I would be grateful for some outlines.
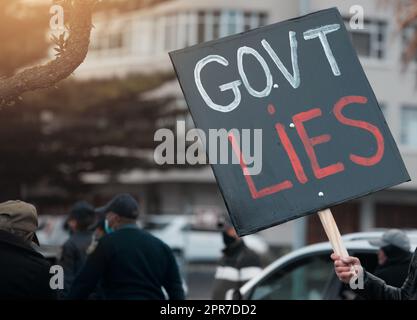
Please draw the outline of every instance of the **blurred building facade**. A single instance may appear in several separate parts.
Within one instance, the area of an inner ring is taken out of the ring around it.
[[[255,28],[297,16],[301,14],[336,6],[349,22],[351,6],[360,5],[364,8],[365,24],[363,29],[351,30],[352,40],[400,150],[413,181],[337,207],[333,210],[342,233],[353,232],[383,227],[417,227],[417,221],[417,101],[417,57],[405,70],[401,59],[415,29],[398,30],[395,18],[394,6],[387,2],[376,0],[346,0],[342,1],[316,0],[287,1],[265,0],[250,1],[244,0],[212,1],[196,0],[171,0],[145,9],[122,12],[104,12],[96,15],[89,56],[76,72],[76,77],[83,79],[113,77],[123,77],[131,73],[173,72],[168,52],[177,49]],[[166,171],[138,169],[123,175],[116,184],[109,186],[104,178],[93,174],[85,175],[86,183],[95,184],[101,191],[114,193],[117,188],[124,190],[126,186],[142,195],[145,203],[145,210],[150,211],[184,213],[189,206],[212,206],[225,208],[210,167],[183,170],[175,169]],[[297,222],[290,222],[263,232],[275,245],[290,246],[300,230]],[[183,119],[187,125],[192,126],[180,88],[176,81],[172,81],[149,93],[149,97],[174,96],[177,100],[177,106],[185,111]],[[325,238],[318,218],[313,215],[305,220],[306,242],[314,242]]]

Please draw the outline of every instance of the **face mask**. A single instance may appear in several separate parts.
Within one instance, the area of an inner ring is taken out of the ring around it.
[[[222,232],[223,240],[223,241],[226,247],[230,245],[236,241],[236,239],[227,234],[228,233],[224,231]]]
[[[112,229],[114,228],[110,227],[108,219],[105,219],[104,225],[104,229],[106,233],[107,234],[109,234],[115,231]]]

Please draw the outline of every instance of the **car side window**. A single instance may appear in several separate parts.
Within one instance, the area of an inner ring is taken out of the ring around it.
[[[304,257],[287,265],[281,269],[277,269],[270,275],[259,282],[253,290],[249,299],[254,300],[315,300],[323,298],[326,289],[333,276],[333,264],[329,257],[328,252],[326,254]]]

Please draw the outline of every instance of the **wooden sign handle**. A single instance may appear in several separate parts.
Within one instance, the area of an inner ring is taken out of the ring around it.
[[[341,257],[348,257],[349,255],[345,247],[343,242],[339,231],[331,211],[329,208],[318,212],[319,217],[324,229],[331,244],[334,252]]]

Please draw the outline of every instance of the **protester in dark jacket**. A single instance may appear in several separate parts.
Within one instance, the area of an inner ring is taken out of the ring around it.
[[[94,207],[85,202],[78,202],[72,208],[67,221],[71,234],[70,238],[63,245],[61,258],[59,264],[63,267],[64,273],[64,288],[61,293],[61,297],[65,297],[68,295],[73,282],[76,276],[81,269],[85,262],[87,254],[87,250],[92,240],[92,232],[88,228],[94,223],[95,217]]]
[[[243,239],[239,238],[229,220],[226,220],[223,224],[223,229],[222,234],[225,247],[223,251],[223,256],[219,262],[215,275],[215,280],[212,298],[216,300],[222,300],[233,297],[228,295],[238,289],[246,282],[256,275],[262,270],[261,265],[261,260],[259,256],[245,245]]]
[[[56,295],[50,286],[49,262],[33,248],[32,241],[37,241],[35,234],[38,225],[37,214],[35,207],[24,202],[18,201],[9,201],[0,204],[0,299],[55,299]]]
[[[371,244],[380,247],[378,254],[378,266],[374,272],[374,275],[385,281],[387,285],[399,287],[403,284],[408,274],[408,271],[412,255],[410,252],[410,241],[405,232],[397,229],[393,229],[384,233],[381,239],[370,241]]]
[[[93,234],[91,242],[87,250],[87,255],[89,255],[93,253],[97,247],[99,243],[100,239],[101,239],[106,235],[106,231],[105,218],[100,212],[97,212],[96,222],[95,223],[91,228]],[[90,300],[101,300],[105,299],[105,295],[104,295],[102,287],[100,283],[98,283],[98,285],[94,293],[90,294],[89,299]]]
[[[115,299],[128,300],[132,299],[143,300],[165,300],[164,290],[167,294],[169,299],[174,300],[184,299],[184,291],[176,260],[170,248],[160,240],[137,227],[136,222],[138,215],[138,204],[129,194],[123,194],[115,197],[103,210],[106,214],[106,221],[105,226],[107,234],[99,241],[98,247],[88,257],[85,265],[73,283],[69,297],[71,299],[86,299],[99,282],[105,299]]]
[[[91,242],[87,250],[88,255],[92,253],[96,248],[98,244],[100,239],[104,237],[106,234],[105,217],[101,217],[103,216],[101,214],[97,214],[96,221],[94,225],[92,225],[90,229],[93,233],[92,237]]]
[[[334,261],[335,271],[339,279],[346,284],[350,284],[352,280],[362,277],[362,281],[354,281],[358,283],[362,282],[363,286],[362,287],[358,286],[355,291],[361,298],[376,300],[417,300],[417,250],[416,250],[411,260],[406,279],[402,285],[398,287],[387,285],[385,281],[368,272],[362,267],[359,259],[355,257],[342,258],[336,254],[332,254],[331,257]]]

